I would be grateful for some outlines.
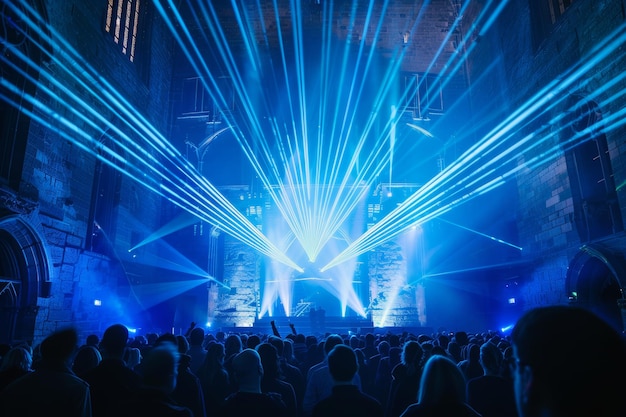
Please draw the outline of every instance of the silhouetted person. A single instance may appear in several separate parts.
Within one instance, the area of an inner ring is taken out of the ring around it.
[[[294,342],[287,335],[283,341],[283,351],[286,362],[300,369],[300,363],[294,354]]]
[[[515,368],[513,373],[516,402],[520,417],[563,417],[580,416],[611,417],[624,416],[624,394],[626,390],[626,351],[623,338],[606,322],[587,310],[570,306],[551,306],[533,309],[525,313],[516,324],[511,335]]]
[[[503,361],[503,354],[495,344],[491,342],[485,342],[480,349],[480,362],[484,370],[484,375],[467,381],[467,400],[470,405],[484,417],[516,417],[517,415],[512,381],[504,378],[500,375],[501,365]]]
[[[419,389],[420,380],[422,373],[421,363],[423,354],[423,350],[418,342],[414,341],[408,341],[404,344],[400,363],[393,368],[392,375],[392,380],[387,407],[387,417],[399,417],[407,407],[415,402]]]
[[[224,367],[228,373],[231,386],[230,388],[231,392],[237,392],[237,383],[234,377],[234,371],[232,365],[232,361],[236,355],[237,355],[241,352],[243,348],[242,341],[239,335],[235,334],[231,334],[226,337],[224,342],[225,354]]]
[[[365,345],[362,349],[367,363],[368,362],[370,358],[378,353],[375,343],[376,341],[376,336],[372,333],[367,333],[365,336],[364,341],[365,339]]]
[[[76,376],[71,370],[71,362],[74,351],[77,347],[78,337],[75,329],[71,328],[58,331],[45,338],[41,345],[41,362],[37,370],[22,377],[9,384],[0,394],[0,415],[4,417],[28,417],[53,416],[88,417],[92,416],[90,390],[88,384]]]
[[[2,358],[0,365],[0,392],[9,384],[19,378],[31,372],[32,357],[29,351],[23,347],[18,346],[10,349]]]
[[[401,348],[395,344],[399,344],[399,339],[393,341],[393,346],[390,342],[389,356],[380,358],[376,372],[375,381],[375,390],[379,393],[374,397],[379,400],[385,409],[387,408],[387,403],[390,393],[390,387],[392,384],[392,371],[401,361],[402,348]]]
[[[142,363],[141,387],[131,396],[130,400],[121,404],[109,417],[193,417],[192,411],[188,408],[178,404],[170,397],[176,386],[179,355],[176,344],[165,341],[157,344],[147,353]]]
[[[480,346],[473,343],[471,343],[466,346],[467,352],[467,358],[458,363],[458,366],[464,374],[466,381],[483,375],[484,373],[483,369],[480,363]]]
[[[205,333],[203,329],[198,327],[194,327],[190,332],[189,339],[189,349],[187,353],[191,358],[189,366],[190,370],[194,373],[197,373],[198,370],[203,363],[207,353],[203,345],[205,337]]]
[[[253,334],[254,335],[249,335],[246,344],[246,348],[253,349],[254,349],[261,343],[261,339],[259,335]]]
[[[306,337],[303,333],[299,333],[294,337],[293,352],[294,355],[300,364],[306,363],[307,359],[308,345],[306,342]],[[306,370],[303,369],[303,373],[306,377]]]
[[[308,335],[305,339],[305,346],[306,350],[303,361],[300,362],[300,368],[306,380],[311,369],[318,364],[324,361],[324,354],[323,350],[324,340],[318,341],[317,337],[313,335]]]
[[[325,329],[326,312],[324,308],[323,307],[319,307],[316,312],[317,320],[316,320],[318,327],[318,331],[321,332],[325,332],[326,327]]]
[[[141,362],[142,357],[140,349],[135,347],[126,347],[124,354],[123,359],[127,367],[134,370]]]
[[[287,350],[291,349],[291,344],[277,337],[271,336],[267,341],[276,348],[278,354],[279,360],[280,371],[285,381],[292,385],[296,395],[296,404],[297,402],[299,412],[301,412],[302,401],[303,399],[306,381],[300,369],[288,362],[288,361],[285,355],[285,346],[288,346]]]
[[[332,349],[328,355],[328,366],[333,382],[332,392],[330,396],[318,402],[314,407],[312,413],[312,417],[342,417],[351,416],[374,417],[383,417],[384,413],[381,404],[375,399],[361,392],[359,388],[352,383],[358,370],[357,358],[352,348],[342,344],[338,344]]]
[[[98,348],[98,347],[100,340],[99,336],[95,334],[91,334],[86,337],[86,341],[85,345],[88,346],[92,346]]]
[[[427,360],[422,374],[418,396],[418,402],[409,406],[400,417],[427,417],[434,416],[457,417],[480,417],[479,413],[472,409],[466,402],[466,382],[461,371],[452,360],[445,356],[439,355],[434,355]]]
[[[376,378],[380,361],[384,358],[388,358],[391,346],[387,340],[380,341],[376,347],[378,354],[371,356],[367,363],[367,380],[363,384],[363,389],[365,393],[374,397],[379,400],[382,405],[383,401],[382,397],[388,394],[377,387],[376,382]]]
[[[462,361],[461,352],[461,346],[454,340],[453,340],[448,343],[446,351],[449,357],[457,364]]]
[[[317,312],[314,306],[311,306],[309,310],[309,317],[310,321],[311,333],[316,333],[319,331],[318,316]]]
[[[203,363],[197,372],[203,391],[205,406],[207,416],[222,415],[222,409],[225,399],[230,392],[229,374],[224,368],[224,357],[225,359],[224,347],[221,343],[215,342],[210,342],[207,346],[207,354]]]
[[[177,342],[179,357],[178,362],[176,386],[171,396],[177,403],[190,409],[193,413],[194,417],[206,417],[203,390],[199,378],[189,368],[191,357],[185,353],[189,351],[189,344],[186,337],[178,334],[175,338]]]
[[[469,338],[468,334],[464,331],[458,331],[454,334],[453,338],[461,347],[461,348],[465,346],[469,343]]]
[[[324,342],[324,360],[320,363],[309,370],[302,407],[305,416],[310,415],[315,405],[323,399],[328,397],[332,392],[333,380],[328,367],[328,355],[333,348],[338,345],[343,343],[343,339],[338,334],[330,334]],[[353,383],[361,390],[361,381],[357,372],[353,377]]]
[[[262,392],[267,393],[274,392],[280,394],[289,414],[294,416],[297,415],[298,407],[295,390],[291,384],[284,380],[280,368],[280,364],[277,349],[269,343],[262,343],[257,346],[256,350],[259,354],[264,372],[261,382],[261,388]]]
[[[102,359],[97,366],[83,375],[83,379],[89,383],[92,397],[93,417],[109,416],[111,408],[115,408],[117,404],[128,400],[140,384],[140,376],[134,371],[127,367],[123,359],[128,338],[128,330],[123,324],[113,324],[106,329],[100,342],[99,347]]]
[[[85,373],[93,369],[99,364],[102,359],[100,352],[96,346],[90,345],[84,345],[78,349],[78,351],[75,355],[73,360],[72,369],[75,374],[81,378],[85,375]]]
[[[259,355],[255,350],[249,349],[245,349],[235,356],[232,361],[233,374],[237,381],[238,391],[228,397],[225,401],[222,412],[222,417],[242,417],[259,416],[288,417],[287,409],[284,403],[278,394],[261,393],[261,380],[264,372]]]

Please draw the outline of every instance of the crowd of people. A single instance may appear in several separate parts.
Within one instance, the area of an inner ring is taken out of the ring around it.
[[[590,311],[570,306],[550,306],[530,310],[520,318],[510,335],[488,332],[472,334],[465,332],[426,334],[329,334],[303,335],[291,324],[289,334],[282,335],[272,321],[272,334],[207,332],[193,323],[185,335],[159,334],[131,337],[126,327],[120,324],[110,325],[102,335],[91,335],[81,344],[75,328],[57,330],[37,345],[4,346],[0,353],[0,417],[22,417],[47,415],[108,417],[143,416],[247,417],[256,416],[297,417],[423,417],[428,416],[507,417],[626,416],[623,399],[626,394],[626,344],[623,336]]]

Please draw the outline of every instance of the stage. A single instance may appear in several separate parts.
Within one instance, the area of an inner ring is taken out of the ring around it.
[[[330,333],[336,333],[341,335],[362,334],[372,333],[375,334],[384,334],[391,333],[395,334],[410,333],[416,335],[424,334],[431,335],[435,331],[429,327],[413,327],[409,326],[397,327],[374,327],[373,323],[371,319],[358,317],[337,317],[333,316],[325,317],[323,321],[319,322],[315,322],[309,317],[286,317],[265,317],[261,319],[257,319],[252,327],[221,327],[214,331],[222,331],[226,333],[265,334],[272,334],[271,321],[274,320],[279,334],[283,338],[292,332],[290,324],[294,325],[296,333],[301,333],[305,335],[314,335],[318,336]]]

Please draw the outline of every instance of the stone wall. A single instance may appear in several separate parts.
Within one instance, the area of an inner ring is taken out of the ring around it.
[[[51,298],[40,298],[34,339],[38,340],[55,329],[73,324],[80,328],[81,337],[93,332],[101,333],[108,324],[125,320],[129,298],[125,275],[118,256],[108,257],[89,251],[87,235],[96,162],[97,143],[107,129],[107,121],[124,129],[120,114],[116,115],[79,81],[100,77],[128,99],[127,108],[137,109],[157,128],[166,131],[168,106],[172,45],[169,35],[156,19],[150,27],[150,42],[140,45],[148,49],[140,54],[151,69],[149,79],[139,73],[138,67],[121,54],[103,28],[106,2],[95,8],[89,2],[69,1],[65,2],[45,2],[50,25],[59,36],[54,42],[53,56],[41,70],[38,98],[53,112],[57,113],[50,127],[31,122],[22,180],[23,186],[38,195],[38,208],[28,221],[43,238],[50,261],[50,276],[40,278],[51,281]],[[107,232],[118,239],[111,242],[114,254],[128,257],[131,231],[140,227],[155,230],[159,222],[159,196],[141,192],[141,212],[126,220],[122,217],[128,210],[136,193],[130,192],[133,187],[142,187],[123,176],[121,203],[113,209],[120,214],[117,230]],[[82,141],[78,133],[70,140],[59,132],[64,131],[64,118],[91,139],[84,139],[85,150],[72,141]],[[76,97],[92,108],[93,113],[77,104],[66,108],[62,103]],[[41,91],[46,87],[60,97],[55,101]],[[80,55],[68,59],[70,47]],[[71,90],[64,92],[58,85],[66,85]],[[94,306],[94,300],[102,300],[102,306]]]
[[[371,308],[371,317],[374,325],[378,327],[393,326],[414,326],[418,323],[423,326],[427,323],[420,323],[420,318],[417,309],[415,287],[408,284],[409,274],[405,250],[394,240],[380,245],[368,258],[368,271],[370,286]]]
[[[223,287],[219,288],[214,326],[252,327],[256,318],[258,299],[260,288],[260,276],[259,255],[248,246],[232,238],[227,236],[224,245],[224,268],[223,283],[227,288]]]

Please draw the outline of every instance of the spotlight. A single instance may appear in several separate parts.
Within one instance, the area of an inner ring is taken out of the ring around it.
[[[511,305],[516,303],[516,299],[513,297],[509,298],[508,299],[508,304],[512,304]]]
[[[506,326],[501,328],[501,332],[505,334],[511,330],[513,329],[514,325],[512,324]]]
[[[93,305],[98,307],[102,305],[102,301],[99,299],[94,299]]]
[[[403,43],[404,45],[408,44],[410,36],[410,34],[407,30],[406,32],[404,32],[402,36],[403,38]]]

